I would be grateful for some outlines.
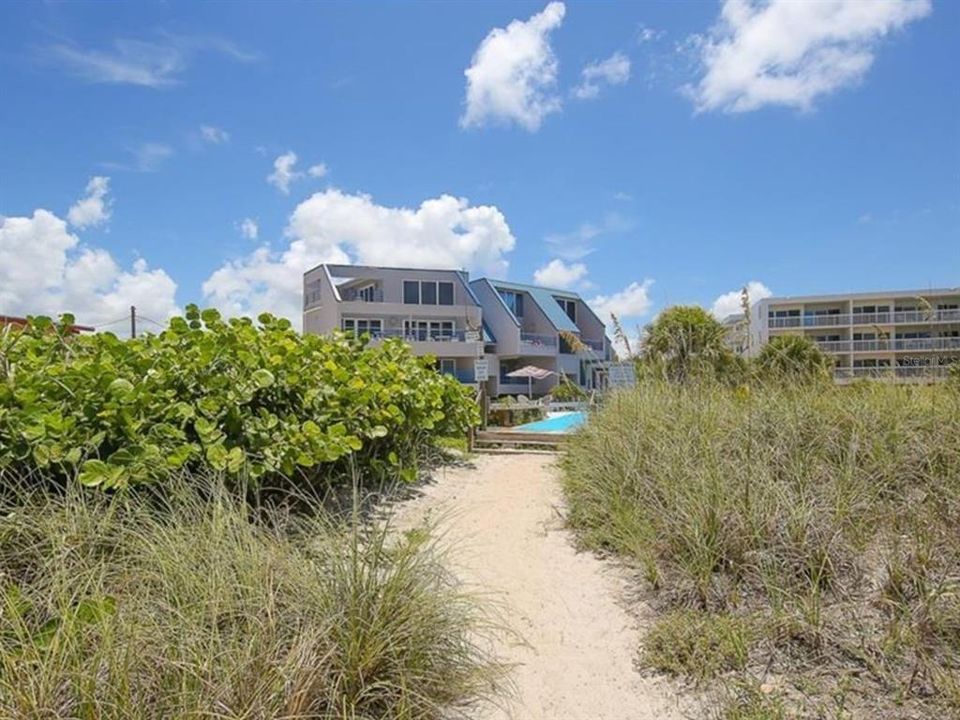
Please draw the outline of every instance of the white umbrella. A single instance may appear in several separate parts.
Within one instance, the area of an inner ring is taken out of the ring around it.
[[[532,399],[532,383],[533,379],[541,380],[557,373],[550,370],[531,365],[528,365],[512,372],[506,373],[506,377],[517,378],[527,377],[528,381],[528,394]]]

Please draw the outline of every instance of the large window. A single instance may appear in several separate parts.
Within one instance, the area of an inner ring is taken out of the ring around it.
[[[403,304],[442,305],[454,305],[454,298],[453,282],[440,281],[422,281],[404,280],[403,285]]]
[[[403,300],[404,304],[420,304],[420,283],[417,281],[409,281],[405,280],[403,283]]]
[[[348,332],[352,332],[357,335],[368,334],[375,337],[382,334],[382,320],[378,319],[364,319],[344,318],[342,321],[342,329]]]
[[[451,321],[404,320],[404,334],[407,339],[413,341],[442,340],[450,340],[454,337],[455,331],[455,324]]]
[[[499,293],[504,302],[516,318],[523,318],[523,295],[520,293],[507,290],[500,290]]]
[[[576,322],[576,301],[574,300],[562,298],[556,298],[557,302],[571,321]]]

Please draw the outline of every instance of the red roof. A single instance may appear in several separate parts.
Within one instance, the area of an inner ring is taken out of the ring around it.
[[[25,326],[28,322],[27,318],[14,316],[0,315],[0,326],[7,325],[12,325]],[[68,327],[68,332],[74,334],[78,334],[82,332],[93,332],[96,328],[89,326],[84,326],[75,324]]]

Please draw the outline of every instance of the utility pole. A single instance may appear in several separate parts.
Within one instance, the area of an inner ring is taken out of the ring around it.
[[[136,339],[136,310],[135,306],[130,306],[130,321],[131,337]]]

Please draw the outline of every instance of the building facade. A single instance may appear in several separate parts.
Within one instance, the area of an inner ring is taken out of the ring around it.
[[[925,381],[945,377],[951,363],[960,362],[960,288],[769,298],[760,301],[751,309],[749,353],[754,354],[773,337],[786,334],[799,334],[809,338],[834,360],[836,379],[841,382],[863,377],[875,377],[907,381]]]
[[[612,355],[603,324],[576,293],[485,279],[472,280],[462,271],[323,264],[304,273],[303,332],[322,334],[340,331],[368,334],[373,342],[392,337],[404,339],[416,354],[434,356],[439,370],[469,384],[482,385],[493,396],[528,393],[529,380],[506,377],[511,371],[530,364],[553,371],[554,375],[534,383],[534,394],[546,394],[560,379],[560,374],[585,389],[596,386],[602,363]]]

